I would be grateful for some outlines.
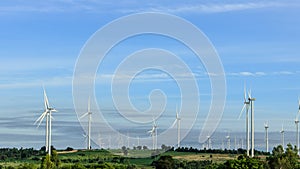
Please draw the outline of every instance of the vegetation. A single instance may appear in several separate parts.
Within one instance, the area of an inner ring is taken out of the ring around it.
[[[160,151],[166,151],[165,153],[159,154],[158,150],[154,151],[146,149],[141,146],[131,150],[125,147],[119,150],[116,150],[116,155],[106,150],[93,150],[89,151],[81,150],[75,150],[69,147],[66,149],[61,151],[57,151],[53,148],[51,156],[46,155],[44,147],[39,150],[29,149],[15,149],[17,148],[10,149],[4,148],[0,150],[1,155],[0,164],[0,169],[92,169],[96,168],[107,169],[131,169],[142,168],[171,169],[175,168],[188,169],[244,169],[300,169],[299,160],[297,153],[297,148],[289,144],[288,144],[285,151],[282,146],[274,147],[272,154],[256,151],[257,156],[254,158],[245,157],[245,150],[240,149],[238,150],[200,150],[192,148],[179,148],[174,151],[174,148],[163,145],[162,146]],[[149,158],[134,158],[130,155],[140,153],[148,154]]]

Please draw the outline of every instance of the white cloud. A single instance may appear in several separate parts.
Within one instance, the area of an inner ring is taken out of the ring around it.
[[[83,11],[99,13],[109,13],[114,12],[125,13],[148,12],[157,12],[180,13],[215,13],[235,11],[264,8],[273,7],[280,7],[285,6],[293,4],[288,2],[283,3],[268,1],[270,2],[263,1],[247,2],[241,1],[226,3],[212,3],[208,1],[190,1],[188,5],[186,5],[186,2],[176,1],[172,1],[168,3],[159,1],[143,2],[143,4],[139,1],[124,2],[120,1],[95,1],[91,0],[85,1],[59,0],[55,0],[53,1],[42,1],[38,2],[28,1],[21,3],[13,3],[9,5],[3,5],[0,8],[0,12],[62,12],[79,11]]]
[[[267,2],[263,1],[265,2],[252,2],[224,3],[218,3],[198,2],[187,5],[179,4],[171,6],[159,7],[161,6],[157,4],[158,7],[154,7],[154,6],[146,8],[120,10],[124,13],[145,12],[149,11],[158,12],[179,13],[219,13],[224,12],[237,11],[255,9],[273,7],[282,7],[287,6],[288,3],[271,2]]]
[[[72,84],[72,77],[70,76],[67,76],[63,77],[52,77],[44,79],[36,79],[29,81],[27,80],[26,82],[25,80],[23,81],[12,82],[2,83],[0,85],[0,89],[5,89],[22,88],[39,87],[40,87],[44,84],[46,84],[48,86],[71,86]]]
[[[283,76],[286,75],[292,75],[299,74],[300,72],[300,71],[284,71],[268,72],[248,72],[244,71],[242,72],[230,72],[225,74],[228,76],[251,76],[255,77],[264,76],[279,75]]]
[[[277,72],[273,72],[273,74],[278,75],[293,75],[297,73],[298,72],[284,71],[281,71]]]

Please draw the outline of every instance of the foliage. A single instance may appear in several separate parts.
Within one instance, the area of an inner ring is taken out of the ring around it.
[[[64,150],[67,151],[72,151],[75,150],[71,147],[68,147]]]
[[[246,154],[246,150],[245,149],[241,149],[241,148],[237,150],[231,150],[223,149],[225,150],[219,149],[209,149],[203,148],[205,149],[199,149],[191,147],[180,147],[175,150],[177,152],[187,152],[202,153],[219,154]],[[260,151],[254,150],[256,156],[257,155],[268,155],[271,153]],[[172,150],[172,149],[173,148],[169,149]]]
[[[28,159],[29,157],[36,156],[44,154],[44,152],[40,150],[35,150],[32,148],[23,149],[23,148],[18,149],[16,148],[1,148],[0,151],[0,160],[2,161],[6,161],[11,159],[13,160],[17,160]]]
[[[244,156],[239,156],[237,160],[229,160],[225,162],[224,166],[228,169],[238,169],[240,168],[245,169],[262,169],[267,168],[267,164],[258,158],[251,158]]]
[[[297,147],[295,145],[294,149],[291,144],[288,144],[285,152],[283,148],[281,145],[273,148],[271,156],[267,158],[268,163],[271,169],[278,169],[282,168],[287,169],[295,169],[300,168],[300,167],[297,161],[298,159],[297,151]]]
[[[56,167],[58,168],[60,164],[60,161],[58,157],[57,151],[52,149],[51,152],[51,158],[50,158],[53,163],[55,166]]]
[[[175,167],[175,163],[172,157],[172,156],[167,155],[165,156],[161,156],[157,161],[153,161],[152,165],[155,166],[156,169],[174,169]]]
[[[50,169],[54,168],[55,165],[54,164],[51,160],[50,156],[49,155],[48,153],[46,156],[42,158],[42,160],[41,164],[40,169]]]

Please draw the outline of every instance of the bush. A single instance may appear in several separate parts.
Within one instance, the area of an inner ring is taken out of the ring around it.
[[[70,147],[68,147],[64,150],[67,151],[73,151],[74,149]]]

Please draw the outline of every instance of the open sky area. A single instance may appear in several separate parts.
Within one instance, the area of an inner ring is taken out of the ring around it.
[[[77,115],[74,110],[72,90],[72,82],[74,69],[80,52],[87,41],[97,30],[114,20],[126,15],[143,12],[157,12],[170,14],[180,17],[193,24],[204,33],[213,45],[218,53],[224,69],[226,80],[226,102],[221,122],[217,127],[217,132],[241,132],[245,130],[244,117],[237,120],[243,105],[243,99],[244,85],[251,89],[255,102],[255,117],[256,131],[260,132],[264,131],[264,122],[269,121],[270,131],[279,132],[283,124],[286,131],[294,131],[295,127],[294,121],[298,111],[298,99],[300,95],[300,2],[296,0],[281,1],[277,0],[230,0],[226,1],[194,0],[187,1],[171,0],[162,1],[156,0],[136,0],[128,1],[104,0],[100,1],[90,0],[60,0],[36,1],[0,0],[0,7],[0,147],[42,147],[44,140],[44,127],[37,128],[33,123],[43,111],[43,84],[49,97],[50,104],[59,111],[53,115],[53,129],[54,144],[63,148],[68,146],[81,147],[84,143],[83,130],[78,121]],[[160,48],[174,53],[182,59],[195,75],[199,87],[200,103],[199,114],[193,129],[199,132],[210,106],[211,92],[209,76],[200,60],[195,57],[193,52],[177,41],[164,36],[150,35],[141,35],[124,40],[108,53],[102,64],[99,65],[95,82],[95,93],[98,105],[106,114],[107,121],[121,129],[126,120],[117,121],[114,115],[116,113],[111,97],[109,80],[114,74],[116,68],[123,58],[138,50],[149,48]],[[145,111],[149,106],[148,96],[152,89],[160,88],[168,98],[165,112],[168,118],[157,119],[161,130],[173,124],[176,107],[180,100],[180,92],[176,83],[167,75],[160,71],[152,70],[140,73],[132,82],[129,93],[132,103],[140,110]],[[145,134],[152,124],[144,125]],[[76,139],[80,141],[74,143]]]

